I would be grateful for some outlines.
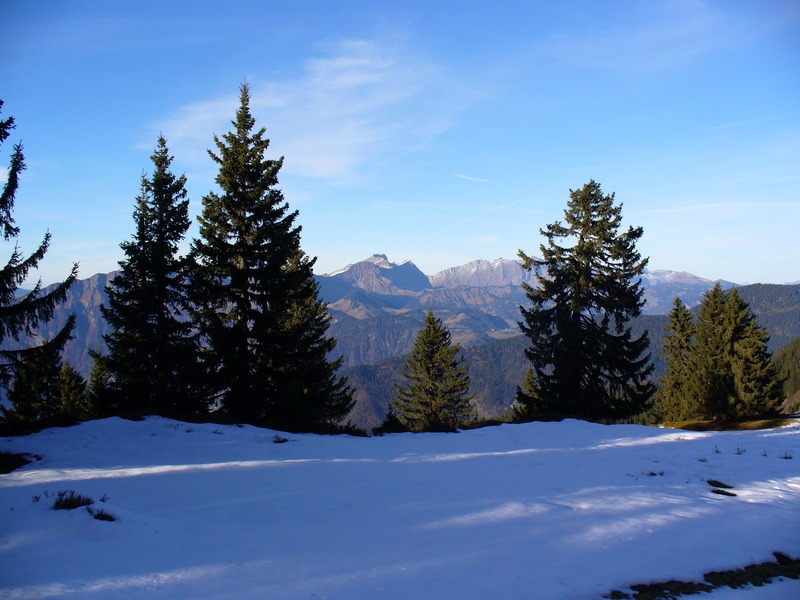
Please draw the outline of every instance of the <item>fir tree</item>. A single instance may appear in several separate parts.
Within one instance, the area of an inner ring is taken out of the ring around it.
[[[731,409],[732,416],[739,418],[750,418],[770,415],[778,412],[782,398],[781,381],[773,364],[768,350],[769,334],[752,319],[745,328],[742,337],[735,344],[732,368],[735,382],[737,402]]]
[[[540,246],[542,260],[533,259],[520,250],[524,268],[535,270],[538,287],[523,284],[531,307],[520,307],[524,321],[519,325],[531,342],[526,354],[532,365],[534,376],[528,390],[518,389],[517,404],[521,405],[520,412],[529,412],[528,406],[538,405],[560,415],[587,418],[619,418],[639,412],[653,391],[647,332],[635,338],[628,323],[639,314],[644,303],[640,277],[647,263],[636,250],[636,243],[642,235],[642,228],[632,228],[620,233],[622,205],[614,205],[614,195],[604,196],[599,184],[591,181],[579,190],[571,190],[564,223],[556,222],[539,231],[548,242]]]
[[[93,412],[87,401],[85,381],[71,365],[62,362],[60,348],[50,345],[27,361],[17,365],[14,376],[7,393],[7,398],[10,408],[0,407],[7,421],[17,433],[55,425],[69,425],[94,417]]]
[[[524,381],[518,393],[518,399],[524,399],[524,401],[518,401],[513,404],[512,409],[512,417],[515,422],[525,422],[545,419],[549,411],[544,398],[537,393],[536,382],[533,369],[529,367]]]
[[[187,418],[203,412],[197,398],[196,352],[188,317],[183,317],[187,300],[184,260],[178,256],[179,245],[189,227],[188,204],[185,176],[176,177],[169,169],[172,161],[164,137],[159,135],[157,147],[151,158],[154,165],[152,177],[142,175],[140,193],[137,198],[133,216],[136,228],[131,240],[120,245],[125,255],[117,275],[106,287],[109,303],[101,307],[101,312],[112,329],[104,338],[108,346],[107,355],[94,355],[106,374],[105,413],[130,415],[155,414]]]
[[[669,322],[665,329],[666,334],[662,348],[662,357],[666,363],[667,371],[660,384],[658,392],[658,415],[664,420],[679,421],[697,416],[698,408],[689,389],[691,378],[691,361],[695,330],[695,324],[691,313],[681,299],[676,296],[669,318]]]
[[[269,145],[264,128],[256,130],[250,107],[249,87],[245,84],[240,89],[240,105],[233,123],[234,130],[214,140],[218,151],[208,153],[220,167],[216,181],[222,192],[205,195],[200,220],[200,238],[193,243],[192,297],[195,307],[194,318],[205,342],[203,360],[218,408],[231,420],[297,431],[325,430],[333,426],[348,413],[353,403],[347,382],[335,374],[342,360],[328,361],[328,355],[335,349],[335,341],[325,336],[330,320],[326,307],[318,298],[318,287],[312,276],[315,259],[306,257],[300,247],[300,227],[295,225],[297,211],[290,212],[277,183],[283,159],[273,160],[264,157]]]
[[[750,308],[735,289],[726,294],[718,283],[704,295],[697,326],[696,343],[692,350],[690,365],[691,380],[689,391],[696,397],[702,414],[708,418],[748,418],[767,415],[776,411],[781,397],[780,380],[767,348],[769,337],[765,329],[759,327]]]
[[[68,422],[76,422],[88,419],[94,416],[93,410],[90,404],[87,389],[87,382],[71,364],[65,362],[59,374],[60,412]]]
[[[742,298],[735,288],[728,295],[726,306],[726,319],[727,333],[731,341],[729,350],[734,387],[733,403],[727,407],[727,414],[734,418],[749,418],[771,414],[777,411],[781,396],[781,385],[775,368],[771,361],[771,355],[768,350],[769,336],[765,329],[758,326],[756,319],[749,306]]]
[[[452,345],[450,333],[442,321],[429,311],[426,316],[424,328],[417,337],[413,349],[403,367],[404,385],[395,385],[396,394],[392,402],[392,413],[411,431],[453,431],[476,420],[477,413],[469,393],[470,383],[468,369],[460,355],[460,345]]]
[[[59,377],[62,366],[60,355],[61,349],[50,345],[29,360],[17,365],[13,379],[7,393],[7,400],[11,406],[11,410],[2,409],[8,421],[24,428],[53,425],[60,412],[61,406],[60,384]]]
[[[784,398],[789,398],[800,392],[800,338],[796,338],[775,354],[773,361],[779,377],[782,382]]]
[[[27,361],[44,361],[59,353],[70,337],[75,323],[74,314],[69,317],[64,327],[51,339],[34,346],[14,349],[10,347],[9,341],[19,342],[23,338],[35,337],[35,328],[51,319],[56,307],[64,301],[68,290],[77,277],[77,264],[73,265],[72,271],[66,279],[47,293],[43,293],[41,279],[36,283],[31,291],[19,297],[17,293],[19,287],[27,278],[31,270],[36,269],[48,250],[51,234],[47,232],[37,250],[26,258],[16,243],[6,266],[0,269],[0,342],[5,349],[0,352],[0,385],[7,386],[14,375]],[[6,182],[0,195],[0,231],[6,242],[19,235],[19,228],[15,226],[12,214],[19,185],[19,179],[25,165],[22,143],[14,145],[6,175]],[[0,119],[0,146],[7,140],[15,126],[14,119]],[[0,99],[0,111],[4,103]]]
[[[733,338],[728,332],[728,325],[733,323],[729,316],[726,320],[726,295],[718,283],[704,295],[699,314],[695,337],[696,341],[692,354],[690,369],[691,376],[690,391],[696,400],[699,413],[706,418],[727,416],[727,407],[732,404],[735,392],[731,361]]]

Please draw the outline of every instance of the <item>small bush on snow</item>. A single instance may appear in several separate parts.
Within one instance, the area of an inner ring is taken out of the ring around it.
[[[52,507],[55,510],[69,510],[93,504],[94,500],[90,497],[81,495],[71,490],[62,490],[57,493],[56,499]]]

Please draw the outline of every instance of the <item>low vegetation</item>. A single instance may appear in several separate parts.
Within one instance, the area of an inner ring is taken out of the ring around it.
[[[780,552],[774,552],[775,562],[766,562],[750,565],[745,568],[705,573],[703,582],[687,582],[675,580],[649,584],[639,584],[630,586],[631,592],[624,592],[616,590],[603,597],[614,600],[673,600],[680,597],[712,592],[716,588],[727,587],[736,589],[751,586],[761,586],[771,583],[775,578],[783,577],[794,579],[800,579],[800,559],[794,559]]]
[[[52,506],[52,509],[57,510],[72,510],[78,508],[93,505],[95,500],[90,497],[81,495],[71,490],[63,490],[58,492],[55,500]]]

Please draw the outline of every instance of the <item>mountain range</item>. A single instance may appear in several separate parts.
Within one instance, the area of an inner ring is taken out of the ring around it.
[[[515,260],[477,260],[427,276],[411,261],[391,262],[384,254],[376,254],[366,259],[347,266],[335,272],[316,276],[322,298],[328,305],[332,318],[329,332],[338,340],[337,351],[343,355],[345,367],[372,363],[408,352],[428,310],[433,310],[449,328],[455,342],[467,347],[518,336],[519,306],[527,301],[522,283],[534,284],[534,275]],[[98,309],[108,299],[104,289],[116,272],[112,272],[77,281],[69,291],[66,301],[57,311],[53,320],[36,331],[48,339],[63,325],[69,313],[77,314],[75,337],[65,349],[65,358],[86,376],[92,368],[90,349],[105,351],[102,337],[109,330]],[[646,302],[644,314],[667,314],[675,297],[679,296],[689,307],[698,304],[704,292],[716,283],[685,272],[663,271],[647,271],[642,279]],[[733,283],[721,282],[724,287],[733,287]]]
[[[519,331],[520,306],[527,302],[523,284],[535,285],[535,276],[514,259],[477,260],[427,276],[410,261],[395,263],[382,254],[377,254],[332,273],[316,276],[321,299],[327,303],[332,318],[329,333],[337,339],[336,353],[344,356],[344,372],[356,391],[357,405],[353,423],[366,428],[379,424],[402,366],[402,356],[410,351],[428,310],[433,310],[449,329],[454,342],[461,345],[470,368],[476,399],[484,415],[494,416],[504,412],[527,369],[522,351],[525,342]],[[110,332],[98,308],[108,299],[104,287],[115,276],[115,271],[75,282],[53,319],[36,333],[49,340],[73,312],[77,317],[74,338],[65,349],[64,358],[87,377],[93,364],[89,350],[106,351],[103,335]],[[649,331],[657,377],[664,369],[658,358],[666,317],[676,296],[691,308],[700,304],[702,295],[717,282],[683,272],[659,270],[644,272],[642,283],[646,305],[635,327]],[[770,334],[772,352],[800,335],[800,285],[753,285],[737,287]],[[734,286],[733,282],[719,281],[726,289]]]

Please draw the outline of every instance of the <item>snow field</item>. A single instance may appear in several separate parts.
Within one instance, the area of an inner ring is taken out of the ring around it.
[[[41,455],[41,459],[0,479],[0,598],[405,598],[592,599],[634,584],[675,579],[700,581],[703,573],[772,560],[773,550],[800,557],[800,424],[769,431],[701,433],[633,426],[605,426],[576,421],[501,426],[452,434],[404,434],[373,438],[281,434],[290,441],[274,444],[276,432],[256,428],[184,423],[154,417],[140,422],[109,419],[17,438],[0,438],[0,450]],[[94,497],[96,505],[119,518],[111,523],[94,520],[85,509],[54,511],[49,508],[60,489]],[[710,598],[767,598],[781,590],[799,590],[796,580],[759,588],[715,591]],[[716,495],[708,479],[730,484],[736,496]]]

